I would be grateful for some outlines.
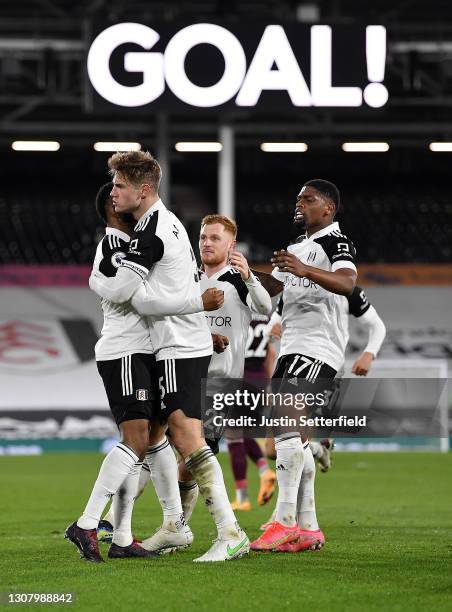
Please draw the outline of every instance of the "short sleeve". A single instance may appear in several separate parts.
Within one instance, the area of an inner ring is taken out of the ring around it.
[[[348,239],[345,235],[339,234],[330,234],[316,240],[321,245],[329,259],[333,272],[341,268],[348,268],[357,271],[356,266],[356,251],[352,241]]]
[[[363,289],[356,285],[351,295],[347,297],[348,302],[349,306],[349,314],[357,318],[358,318],[365,314],[369,309],[371,305]]]
[[[156,235],[156,229],[158,218],[158,211],[150,217],[147,224],[142,225],[140,229],[135,231],[131,238],[128,251],[122,265],[132,264],[128,267],[133,267],[137,266],[148,271],[151,269],[152,265],[162,258],[164,251],[163,243],[160,237]]]
[[[110,234],[108,234],[103,238],[101,248],[102,258],[99,263],[99,271],[105,276],[110,278],[116,275],[117,270],[126,256],[128,249],[128,243]]]

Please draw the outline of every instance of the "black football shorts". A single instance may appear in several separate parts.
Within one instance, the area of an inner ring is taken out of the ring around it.
[[[317,415],[323,415],[335,386],[334,379],[337,374],[336,370],[321,360],[302,354],[283,355],[278,361],[272,379],[272,392],[280,397],[274,404],[272,411],[273,417],[290,417],[297,423],[301,414],[311,417]],[[275,435],[288,432],[282,430],[274,429]]]
[[[188,417],[202,420],[202,399],[203,386],[202,381],[206,379],[211,356],[176,359],[165,359],[157,361],[158,376],[161,404],[161,419],[166,420],[171,413],[179,409]]]
[[[159,415],[160,402],[158,386],[158,377],[156,361],[154,355],[137,353],[117,359],[102,361],[97,361],[98,370],[102,378],[112,413],[117,425],[127,420],[150,419]]]

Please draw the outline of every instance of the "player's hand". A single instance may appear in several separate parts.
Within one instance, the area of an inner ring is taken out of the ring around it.
[[[219,334],[211,333],[212,336],[213,348],[216,353],[222,353],[226,349],[229,344],[229,341],[227,337]]]
[[[370,370],[373,359],[373,354],[369,352],[364,352],[355,362],[352,367],[352,373],[358,376],[366,376]]]
[[[230,265],[234,268],[240,273],[243,280],[248,280],[250,276],[250,271],[248,263],[246,259],[243,254],[242,254],[237,251],[233,251],[230,255],[229,260]]]
[[[215,310],[219,308],[223,305],[224,301],[224,291],[214,288],[208,288],[202,295],[202,299],[205,312]]]
[[[270,339],[273,339],[273,341],[282,339],[281,338],[282,332],[282,328],[281,323],[278,322],[273,325],[270,331],[269,336]]]
[[[291,273],[296,276],[301,277],[306,275],[309,267],[304,264],[294,255],[285,250],[280,250],[273,253],[274,257],[271,259],[272,267],[275,268],[277,267],[281,272],[287,272]]]

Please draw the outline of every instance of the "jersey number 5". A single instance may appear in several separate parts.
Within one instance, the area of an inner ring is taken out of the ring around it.
[[[165,385],[164,387],[163,380],[164,376],[162,376],[158,378],[159,386],[161,405],[162,409],[164,409],[166,408],[165,404],[163,400],[166,394]]]

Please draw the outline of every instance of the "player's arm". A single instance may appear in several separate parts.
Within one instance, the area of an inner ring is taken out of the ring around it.
[[[262,314],[269,315],[272,309],[271,297],[267,290],[262,286],[258,279],[254,276],[249,267],[246,259],[241,253],[234,251],[230,256],[230,263],[240,274],[246,286],[248,293],[246,300],[247,304],[252,311]]]
[[[326,271],[316,268],[307,265],[306,268],[310,268],[306,274],[301,274],[298,276],[304,276],[325,289],[333,293],[341,295],[348,295],[352,292],[356,282],[357,276],[357,272],[346,268],[339,268],[334,271]]]
[[[133,296],[131,301],[132,305],[137,312],[142,315],[169,316],[186,314],[190,314],[202,311],[204,309],[201,294],[198,292],[189,297],[177,292],[169,300],[167,295],[158,295],[152,292],[150,285],[145,281],[143,281]]]
[[[142,282],[148,275],[153,265],[163,257],[164,247],[162,240],[155,233],[155,226],[150,222],[144,229],[134,233],[129,244],[129,249],[115,277],[110,279],[98,279],[97,288],[101,291],[100,295],[115,303],[123,303],[129,301],[140,286]]]
[[[373,306],[370,306],[369,310],[359,318],[359,322],[368,330],[368,342],[363,352],[355,362],[352,367],[352,373],[361,376],[366,376],[370,369],[372,363],[378,354],[386,335],[386,328],[384,323]]]
[[[368,342],[363,352],[355,362],[352,367],[352,373],[361,376],[366,376],[370,369],[372,362],[376,357],[384,340],[386,333],[386,327],[373,306],[370,303],[364,291],[361,287],[356,286],[351,295],[347,297],[349,309],[349,314],[357,318],[359,323],[368,331]]]
[[[259,280],[261,284],[267,291],[272,298],[282,292],[284,287],[284,283],[277,278],[275,274],[270,274],[252,269],[251,271]]]
[[[90,276],[89,283],[90,288],[101,297],[119,304],[129,301],[149,271],[145,268],[135,265],[134,268],[122,266],[119,267],[117,273],[114,277],[106,277],[98,271],[93,271]]]
[[[89,280],[89,287],[99,296],[110,300],[113,297],[117,297],[116,292],[118,289],[127,291],[129,280],[123,277],[117,282],[116,277],[120,268],[122,259],[125,257],[125,253],[128,249],[128,243],[110,235],[106,235],[98,246],[91,274]],[[135,273],[130,279],[133,286],[137,284]]]
[[[367,329],[368,335],[368,342],[362,354],[355,362],[352,367],[352,373],[361,376],[366,376],[370,369],[373,360],[376,358],[386,336],[386,328],[384,323],[373,306],[370,306],[366,313],[358,319],[360,324]]]
[[[266,315],[270,315],[272,308],[272,304],[270,295],[255,276],[250,272],[249,278],[244,281],[248,290],[247,303],[250,309],[254,312]]]
[[[357,272],[355,264],[355,250],[353,244],[345,237],[332,237],[322,246],[331,263],[332,270],[329,271],[310,266],[302,262],[292,253],[288,250],[283,250],[274,252],[274,256],[271,260],[273,267],[282,272],[290,273],[301,278],[304,277],[319,285],[328,291],[337,294],[347,296],[351,294],[355,286],[357,277]]]
[[[275,342],[280,341],[282,332],[281,323],[282,319],[283,297],[281,296],[278,301],[276,309],[273,313],[266,327],[263,332],[263,335],[268,337],[269,339],[267,346],[267,351],[263,366],[264,368],[266,378],[270,379],[272,376],[274,371],[277,358],[277,353],[275,345]]]
[[[366,347],[361,355],[355,362],[352,367],[352,373],[353,373],[359,376],[366,376],[370,369],[373,361],[376,357],[380,349],[386,335],[386,328],[383,322],[374,308],[372,306],[367,313],[361,317],[360,322],[368,329],[368,342]]]
[[[270,338],[274,337],[274,331],[277,330],[278,332],[276,339],[279,340],[281,336],[282,308],[283,310],[283,299],[282,295],[279,299],[275,310],[272,314],[269,321],[263,331],[263,335]]]
[[[264,372],[267,379],[271,379],[272,376],[275,369],[275,365],[277,358],[277,352],[273,342],[269,341],[267,345],[267,349],[266,354],[263,365]]]
[[[202,295],[197,292],[188,298],[182,294],[177,293],[169,296],[153,293],[149,284],[145,280],[133,295],[132,301],[132,305],[139,314],[144,315],[167,316],[173,316],[191,314],[203,311],[211,311],[220,308],[224,302],[224,295],[223,291],[213,288],[207,289]]]

